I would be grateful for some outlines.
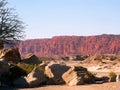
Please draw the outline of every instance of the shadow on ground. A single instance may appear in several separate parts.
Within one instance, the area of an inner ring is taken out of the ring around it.
[[[0,87],[0,90],[18,90],[18,89],[6,87]]]

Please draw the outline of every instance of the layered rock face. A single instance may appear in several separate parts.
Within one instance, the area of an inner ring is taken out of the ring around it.
[[[65,84],[68,84],[70,86],[79,85],[87,83],[91,83],[94,82],[94,78],[96,77],[92,76],[93,75],[89,73],[86,68],[79,66],[75,67],[77,66],[71,68],[66,72],[62,75],[63,80],[67,83]]]
[[[23,60],[20,61],[27,64],[38,64],[42,63],[37,56],[34,55],[29,53],[29,54],[26,55]]]
[[[57,64],[50,64],[52,65],[47,65],[45,68],[45,73],[47,77],[49,77],[50,80],[49,80],[48,84],[59,84],[57,85],[61,84],[65,84],[64,80],[62,79],[62,75],[68,70],[69,70],[70,67],[65,65]]]
[[[26,78],[25,78],[29,85],[29,87],[36,87],[44,84],[47,80],[47,79],[43,72],[42,72],[36,68],[30,73],[29,74]]]
[[[84,55],[89,54],[120,54],[120,35],[98,35],[96,36],[57,36],[50,39],[37,39],[22,41],[21,42],[19,46],[21,54],[32,53],[39,56],[60,56],[75,55],[86,54]]]

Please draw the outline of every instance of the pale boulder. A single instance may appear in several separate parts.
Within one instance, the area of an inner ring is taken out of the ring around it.
[[[43,72],[38,69],[39,68],[34,68],[34,69],[31,73],[30,72],[26,78],[25,78],[27,82],[29,85],[29,87],[36,87],[42,85],[46,83],[47,79]]]
[[[49,80],[52,82],[48,84],[53,84],[54,81],[54,84],[64,84],[65,83],[63,79],[62,80],[62,75],[68,70],[69,70],[70,67],[65,65],[57,64],[51,64],[45,67],[45,73],[48,78],[49,76]]]
[[[120,75],[118,74],[116,78],[116,82],[120,82]]]
[[[43,62],[41,61],[40,61],[38,57],[35,55],[30,53],[28,54],[23,58],[25,59],[22,59],[22,62],[28,64],[39,64]]]
[[[4,49],[0,50],[0,59],[4,58],[8,63],[19,63],[21,60],[20,54],[18,48],[11,48],[7,49]]]
[[[93,76],[91,75],[90,74],[87,70],[86,68],[79,66],[75,67],[70,68],[67,72],[65,72],[62,76],[63,80],[67,83],[66,84],[70,86],[79,85],[92,82]]]

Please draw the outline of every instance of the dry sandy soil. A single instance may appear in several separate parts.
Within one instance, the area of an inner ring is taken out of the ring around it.
[[[111,83],[97,84],[86,85],[72,86],[65,86],[67,85],[61,86],[48,86],[36,88],[20,89],[18,90],[120,90],[120,83],[113,82]]]
[[[72,86],[62,85],[64,86],[60,85],[52,85],[54,86],[50,85],[52,86],[47,86],[35,88],[31,88],[19,89],[5,88],[0,88],[0,90],[120,90],[120,82],[111,82],[113,83],[108,83],[98,84],[84,85]]]

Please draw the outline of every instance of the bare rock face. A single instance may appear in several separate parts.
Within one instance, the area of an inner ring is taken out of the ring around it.
[[[50,56],[64,56],[68,55],[66,56],[75,55],[85,55],[102,54],[120,54],[120,49],[119,51],[120,45],[120,35],[107,35],[103,34],[105,35],[88,36],[57,36],[47,39],[37,39],[21,41],[19,46],[20,50],[20,52],[24,55],[26,53],[34,53],[35,55]]]
[[[27,77],[26,78],[27,83],[28,81],[29,87],[36,87],[44,84],[45,82],[46,84],[47,79],[43,72],[36,68],[30,73],[29,73]]]
[[[87,69],[80,66],[76,66],[78,67],[73,67],[71,68],[66,72],[62,75],[63,80],[67,83],[65,84],[68,84],[70,86],[79,85],[92,82],[93,78],[91,74],[87,71]]]
[[[4,49],[0,50],[0,58],[4,58],[7,62],[17,63],[21,61],[21,59],[20,54],[18,48],[10,48],[8,49]]]
[[[64,84],[65,83],[63,79],[62,80],[62,76],[70,67],[65,65],[57,64],[51,64],[53,65],[49,65],[45,67],[45,74],[49,77],[50,81],[48,84],[54,84],[52,83],[57,84]]]
[[[31,53],[27,54],[23,60],[21,61],[27,64],[40,64],[41,62],[38,58],[38,57],[33,54],[29,54]]]
[[[120,82],[120,75],[118,74],[116,78],[116,82]]]

